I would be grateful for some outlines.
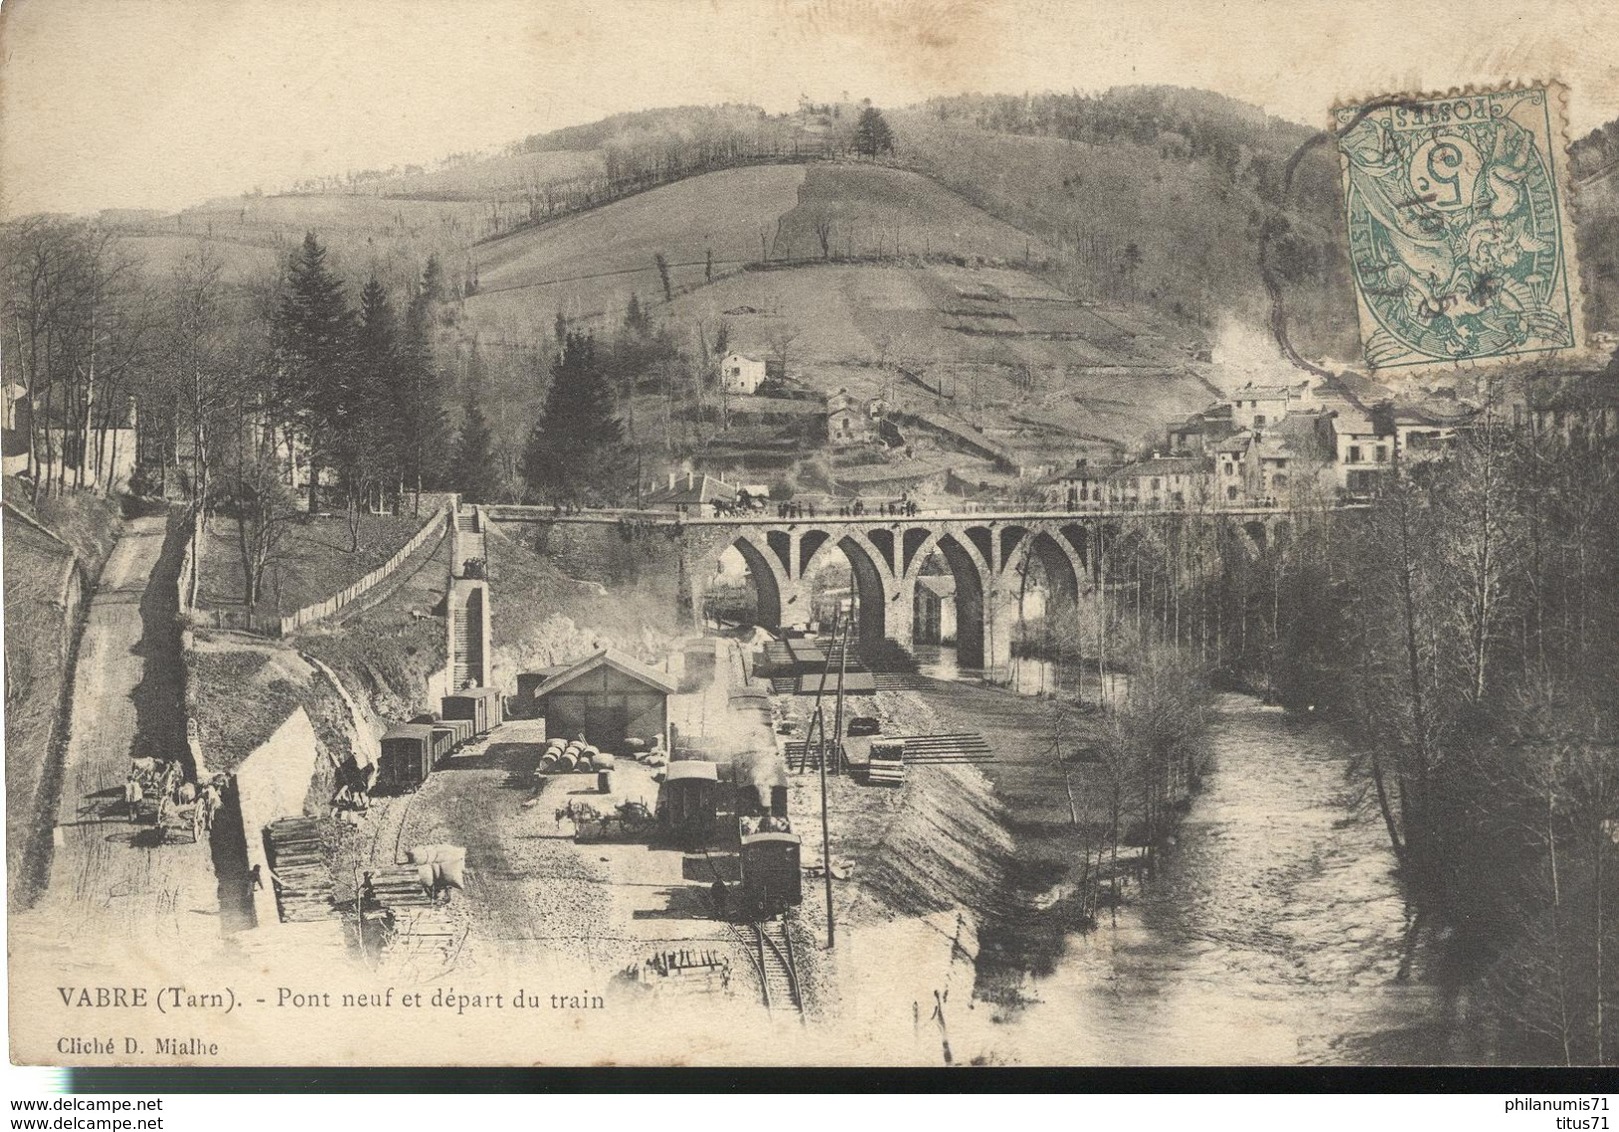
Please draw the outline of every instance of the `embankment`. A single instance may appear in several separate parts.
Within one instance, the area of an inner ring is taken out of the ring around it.
[[[677,615],[679,592],[678,550],[660,533],[632,537],[614,526],[532,523],[492,523],[486,536],[493,609],[494,678],[497,685],[512,687],[517,672],[578,660],[604,646],[613,646],[637,657],[664,654],[682,630]]]
[[[72,493],[31,502],[27,486],[8,476],[5,485],[5,721],[8,895],[14,909],[26,908],[36,896],[50,857],[49,835],[59,782],[73,672],[86,604],[123,526],[118,501],[89,493]]]

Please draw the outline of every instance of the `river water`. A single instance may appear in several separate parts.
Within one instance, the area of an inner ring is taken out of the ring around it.
[[[1241,695],[1223,695],[1209,737],[1213,765],[1157,872],[1090,932],[1072,934],[1054,972],[1025,986],[1035,1003],[1016,1014],[1008,1036],[1019,1060],[1109,1065],[1230,1064],[1434,1064],[1481,1061],[1480,1051],[1468,1045],[1457,999],[1425,975],[1432,946],[1403,895],[1376,805],[1358,805],[1346,771],[1351,752],[1331,728]],[[1019,658],[1011,674],[1014,690],[1037,695],[1055,686],[1072,696],[1075,677],[1033,658]],[[925,675],[973,681],[982,675],[955,668],[953,649],[917,651]],[[1085,698],[1093,703],[1099,690],[1094,672],[1086,674]]]
[[[1061,1033],[1067,1059],[1094,1064],[1431,1064],[1473,1059],[1458,1038],[1455,1001],[1423,976],[1426,946],[1412,925],[1378,813],[1352,807],[1344,774],[1348,752],[1326,726],[1297,719],[1246,696],[1224,695],[1210,738],[1215,761],[1158,873],[1090,933],[1073,935],[1055,973],[1033,985],[1039,1001],[1022,1021],[1036,1035]]]

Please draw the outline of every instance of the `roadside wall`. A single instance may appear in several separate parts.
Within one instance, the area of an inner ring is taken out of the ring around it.
[[[280,924],[262,835],[266,826],[277,818],[301,815],[320,754],[313,725],[301,706],[236,769],[236,785],[244,833],[248,869],[259,865],[265,882],[263,890],[252,893],[257,921],[261,927]]]

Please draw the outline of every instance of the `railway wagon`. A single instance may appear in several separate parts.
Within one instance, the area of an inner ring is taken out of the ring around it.
[[[713,836],[717,823],[719,783],[717,764],[703,760],[684,760],[669,763],[666,777],[659,790],[658,815],[665,828],[673,835],[690,844],[706,844]]]
[[[424,782],[434,766],[434,729],[428,724],[401,724],[390,729],[381,739],[376,790],[386,793],[397,793],[414,789]]]
[[[786,832],[764,832],[742,835],[740,851],[743,901],[750,913],[760,918],[772,916],[791,906],[798,906],[802,901],[801,846],[799,835]]]
[[[472,721],[474,735],[483,736],[503,722],[501,699],[498,689],[483,687],[463,689],[459,692],[443,697],[441,714],[445,720],[463,719]]]
[[[441,721],[430,724],[433,734],[433,758],[435,766],[451,756],[454,752],[470,735],[470,728],[454,726],[458,724],[465,724],[466,721]]]

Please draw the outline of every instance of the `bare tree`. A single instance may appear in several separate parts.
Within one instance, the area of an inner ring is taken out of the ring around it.
[[[821,250],[823,260],[830,259],[833,222],[830,216],[822,214],[816,217],[813,227]]]

